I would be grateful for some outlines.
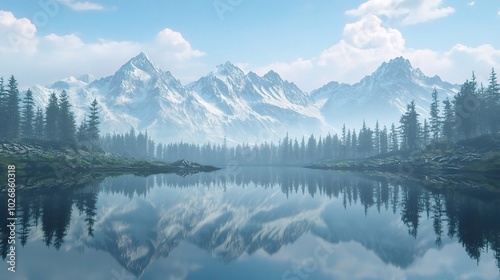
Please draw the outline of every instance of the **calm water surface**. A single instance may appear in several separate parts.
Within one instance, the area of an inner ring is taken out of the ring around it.
[[[7,271],[5,237],[1,241],[3,263],[0,267],[0,279],[35,279],[39,280],[96,279],[120,280],[137,279],[354,279],[500,279],[500,204],[497,198],[472,196],[453,192],[432,191],[417,185],[370,178],[355,174],[297,168],[246,167],[236,170],[225,170],[182,177],[174,174],[141,177],[130,175],[106,178],[86,186],[43,193],[18,193],[17,217],[17,272],[13,274]],[[6,209],[1,208],[2,234],[6,234]]]

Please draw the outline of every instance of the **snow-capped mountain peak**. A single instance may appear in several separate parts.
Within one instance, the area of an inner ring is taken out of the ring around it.
[[[125,77],[129,78],[138,79],[147,79],[148,75],[149,78],[161,72],[157,66],[153,64],[149,58],[146,53],[142,52],[131,59],[120,68],[115,74],[115,76],[119,73],[123,73]]]
[[[163,71],[152,62],[146,53],[142,52],[125,63],[111,76],[95,80],[90,76],[78,78],[70,77],[47,86],[36,86],[32,88],[36,105],[45,108],[51,93],[66,90],[70,96],[78,122],[82,120],[94,97],[101,103],[102,133],[125,133],[132,127],[137,131],[147,130],[154,139],[164,143],[194,139],[199,142],[220,142],[226,137],[231,143],[273,141],[289,132],[290,137],[301,137],[312,133],[324,135],[341,127],[343,123],[352,128],[359,126],[363,120],[379,120],[380,124],[389,126],[393,122],[397,123],[407,104],[415,99],[421,117],[427,116],[431,92],[436,87],[441,98],[453,95],[459,87],[442,81],[438,76],[427,77],[417,68],[413,68],[409,60],[399,57],[384,63],[374,72],[354,85],[331,82],[308,95],[293,83],[283,79],[273,69],[261,77],[253,72],[245,73],[229,61],[216,67],[205,76],[185,87],[167,71]],[[267,139],[262,139],[261,135],[267,135]]]
[[[239,68],[233,64],[229,61],[226,62],[226,63],[218,65],[211,73],[213,75],[219,77],[223,76],[240,77],[245,76],[244,72]]]
[[[397,67],[411,69],[413,68],[410,61],[401,56],[392,59],[388,62],[385,62],[381,65],[388,65],[393,67]]]
[[[393,59],[388,62],[383,62],[381,66],[370,76],[366,78],[371,78],[380,81],[391,81],[398,80],[402,81],[407,80],[405,81],[411,80],[415,78],[415,74],[421,74],[420,70],[414,69],[411,64],[409,60],[403,58],[403,57],[399,57]]]
[[[269,71],[262,77],[269,81],[274,82],[282,83],[283,81],[279,74],[272,70]]]
[[[320,100],[319,104],[324,115],[335,127],[340,127],[344,123],[349,127],[359,127],[364,120],[370,120],[369,125],[373,126],[377,118],[380,123],[388,126],[392,123],[398,123],[400,115],[406,111],[406,105],[415,100],[419,114],[423,118],[428,117],[432,90],[437,89],[441,97],[454,95],[458,89],[458,86],[443,82],[438,76],[430,77],[426,76],[419,68],[414,68],[408,59],[398,57],[383,63],[370,75],[366,76],[359,82],[351,86],[332,82],[313,92],[312,96]],[[361,113],[352,116],[353,110]]]
[[[90,74],[84,74],[86,75],[82,75],[77,78],[77,79],[86,83],[90,83],[94,81],[95,79],[94,75]]]
[[[125,65],[131,65],[135,66],[135,67],[150,73],[157,72],[159,72],[159,68],[153,63],[145,52],[142,52],[127,62]]]
[[[64,90],[69,90],[70,88],[79,87],[83,87],[85,86],[89,83],[79,78],[75,78],[74,76],[70,76],[59,81],[55,82],[50,86],[53,88],[61,91]]]
[[[146,53],[142,52],[131,59],[122,66],[120,68],[113,76],[102,79],[92,83],[91,86],[101,88],[106,86],[111,96],[122,96],[127,95],[132,96],[137,95],[145,90],[150,90],[161,85],[162,80],[164,84],[175,80],[170,73],[161,71],[149,58]]]

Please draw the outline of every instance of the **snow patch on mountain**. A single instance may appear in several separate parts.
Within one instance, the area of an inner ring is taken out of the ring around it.
[[[359,128],[364,120],[372,127],[378,119],[380,124],[390,126],[391,123],[398,123],[401,115],[406,111],[406,107],[411,101],[415,101],[417,111],[420,115],[421,121],[425,118],[429,118],[429,110],[432,100],[431,96],[433,89],[437,90],[441,101],[447,97],[451,98],[459,91],[459,86],[444,82],[437,76],[431,77],[425,76],[419,68],[413,68],[409,60],[399,57],[382,64],[377,70],[354,85],[349,85],[332,82],[312,92],[311,96],[317,100],[323,115],[334,127],[340,127],[345,123],[347,127]]]
[[[124,133],[133,128],[137,131],[145,131],[157,141],[166,143],[178,141],[204,143],[208,141],[221,143],[226,137],[229,143],[257,143],[265,141],[276,141],[287,133],[293,138],[311,134],[324,135],[328,132],[337,132],[344,122],[348,127],[359,127],[364,119],[372,127],[377,118],[381,124],[389,125],[393,122],[397,123],[407,104],[413,100],[421,117],[428,117],[432,89],[437,88],[441,101],[446,97],[452,97],[460,87],[442,81],[438,76],[427,77],[417,68],[413,68],[408,60],[401,57],[383,63],[375,72],[353,85],[331,82],[309,94],[305,93],[293,83],[282,79],[279,74],[271,70],[263,76],[250,72],[246,74],[230,62],[219,65],[205,76],[185,86],[170,73],[159,69],[143,51],[131,59],[110,76],[97,79],[90,75],[79,77],[70,77],[46,86],[37,85],[32,88],[35,104],[46,109],[51,92],[67,91],[74,108],[77,124],[84,120],[91,102],[96,98],[100,104],[101,120],[101,132],[106,133]]]

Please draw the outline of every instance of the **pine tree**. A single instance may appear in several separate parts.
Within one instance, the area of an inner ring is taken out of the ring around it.
[[[345,158],[347,154],[347,147],[348,145],[346,137],[346,128],[345,123],[342,128],[341,144],[342,146],[342,158]]]
[[[135,156],[139,158],[144,158],[147,152],[147,140],[145,135],[141,132],[139,132],[139,133],[137,136],[137,148],[134,155]],[[187,154],[187,150],[185,153]]]
[[[11,76],[8,82],[7,89],[7,94],[6,105],[5,109],[6,115],[7,137],[11,139],[15,139],[19,138],[20,134],[20,123],[19,96],[19,92],[17,86],[17,82],[14,76]]]
[[[162,159],[163,157],[163,144],[159,143],[158,142],[156,149],[156,158],[158,159]]]
[[[323,142],[323,154],[322,156],[326,158],[332,158],[333,156],[333,139],[330,133],[329,133]]]
[[[435,88],[432,93],[432,101],[430,109],[430,130],[432,134],[432,137],[433,141],[439,141],[439,136],[441,129],[441,120],[439,114],[438,92]]]
[[[387,153],[389,149],[388,148],[388,133],[387,128],[385,125],[384,127],[380,134],[380,153],[383,154]]]
[[[321,137],[320,135],[317,145],[317,153],[316,151],[317,159],[321,160],[322,158],[323,160],[324,152],[324,142],[322,138]]]
[[[155,158],[156,150],[156,143],[150,138],[148,138],[148,153],[147,155],[149,159],[151,159]],[[195,155],[196,158],[199,158],[197,157],[199,156]],[[213,158],[215,157],[210,157]],[[214,147],[215,149],[215,146]]]
[[[307,144],[307,158],[309,162],[313,162],[317,160],[317,153],[316,155],[317,149],[317,142],[313,134],[311,134]]]
[[[84,118],[84,119],[81,123],[77,131],[76,137],[79,143],[84,145],[88,143],[89,139],[88,134],[88,122],[86,118]]]
[[[500,86],[497,80],[496,74],[493,68],[489,78],[489,83],[488,87],[486,91],[486,106],[485,111],[487,123],[491,134],[494,135],[498,132],[498,130],[500,123]]]
[[[353,158],[356,158],[357,153],[356,152],[358,148],[358,141],[355,128],[354,130],[353,128],[352,137],[352,141],[351,145],[352,155]]]
[[[34,138],[39,140],[44,139],[44,132],[45,134],[44,127],[44,120],[43,113],[42,109],[38,107],[34,118],[34,126],[33,130],[34,134]]]
[[[7,123],[7,93],[4,86],[4,82],[3,77],[0,77],[0,138],[5,138],[6,136],[7,128],[8,130]]]
[[[282,162],[280,163],[287,165],[285,164],[289,164],[289,157],[290,153],[289,140],[288,131],[285,137],[282,141],[281,146],[281,152],[280,150],[281,155],[280,157]]]
[[[341,146],[339,138],[337,134],[334,134],[333,138],[332,136],[332,146],[331,151],[332,149],[332,153],[331,157],[337,159],[341,158],[340,157],[340,152]]]
[[[490,128],[489,124],[488,115],[488,97],[487,90],[484,86],[482,82],[477,92],[477,95],[479,103],[477,115],[477,121],[478,127],[477,127],[479,135],[484,135],[488,133],[490,133],[489,128]]]
[[[424,121],[422,133],[422,140],[424,145],[428,145],[430,137],[430,130],[427,121],[427,119],[424,119]]]
[[[361,154],[365,157],[368,155],[370,155],[373,149],[373,133],[371,129],[367,128],[365,121],[363,121],[362,129],[360,131],[358,137],[360,155]]]
[[[228,152],[227,139],[228,138],[224,137],[222,148],[221,159],[221,163],[225,163],[224,164],[228,161]]]
[[[131,129],[125,136],[125,148],[126,150],[124,151],[126,155],[130,155],[131,156],[135,155],[137,148],[137,141],[134,128],[132,126]],[[177,154],[175,159],[179,159],[180,158]]]
[[[343,148],[343,150],[342,159],[344,159],[350,157],[351,152],[352,148],[352,138],[350,129],[349,128],[347,134],[346,138],[345,145]]]
[[[442,133],[445,140],[449,143],[453,141],[454,137],[454,133],[455,121],[454,116],[453,107],[449,99],[447,97],[447,99],[443,101],[444,107],[444,113],[443,120]]]
[[[45,124],[45,129],[46,139],[51,141],[55,141],[59,140],[59,106],[57,97],[54,91],[49,98],[49,102],[46,109]]]
[[[478,108],[479,100],[477,96],[476,87],[475,76],[473,72],[472,80],[470,81],[467,80],[462,86],[460,92],[455,95],[454,100],[455,118],[457,126],[458,132],[468,139],[475,135],[477,127],[477,112]]]
[[[24,105],[21,117],[21,134],[23,138],[32,139],[34,135],[34,117],[35,117],[33,97],[31,90],[28,89],[28,90],[25,97],[23,101],[23,105]]]
[[[391,151],[398,151],[399,149],[399,145],[398,140],[399,138],[398,131],[397,131],[394,123],[392,123],[391,128],[390,136],[391,140]]]
[[[74,113],[71,110],[71,105],[69,101],[69,97],[66,91],[64,90],[60,93],[59,102],[59,117],[58,115],[59,125],[58,127],[59,131],[59,138],[61,142],[66,143],[75,143],[75,134],[76,130]]]
[[[413,100],[411,103],[407,105],[407,112],[402,116],[400,121],[401,125],[401,135],[402,141],[405,145],[403,147],[410,149],[417,149],[420,130],[420,125],[418,119],[419,114],[416,111],[415,104]]]
[[[96,99],[94,99],[90,106],[90,112],[88,118],[88,137],[90,142],[94,147],[97,146],[99,139],[99,126],[100,122],[99,117],[99,112],[98,103]]]
[[[380,129],[378,119],[376,122],[374,134],[374,144],[375,154],[379,154],[380,152]]]
[[[408,144],[407,143],[407,134],[406,136],[407,131],[406,124],[407,120],[407,116],[406,115],[402,115],[400,118],[400,125],[398,128],[398,130],[400,138],[400,149],[403,150],[407,149]]]
[[[161,159],[165,161],[167,160],[168,153],[167,146],[166,144],[163,144],[162,153],[162,157]],[[224,161],[220,161],[219,164],[223,164],[226,162]],[[122,140],[123,142],[123,137]]]
[[[295,137],[293,144],[293,164],[299,164],[300,156],[300,148],[298,140]]]
[[[306,145],[306,141],[304,136],[302,136],[302,140],[300,142],[300,162],[305,163],[307,162],[306,157],[306,149],[307,151]]]

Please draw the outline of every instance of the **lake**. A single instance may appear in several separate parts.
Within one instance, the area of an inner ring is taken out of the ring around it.
[[[415,184],[359,174],[289,167],[236,167],[213,172],[183,176],[168,174],[144,177],[129,175],[109,177],[74,187],[48,191],[17,192],[16,273],[7,272],[6,207],[2,207],[0,215],[3,236],[1,246],[3,261],[0,273],[0,279],[35,279],[39,280],[96,279],[118,280],[141,279],[290,279],[499,279],[500,272],[500,199],[488,194],[428,189]],[[2,206],[7,197],[2,194]]]

